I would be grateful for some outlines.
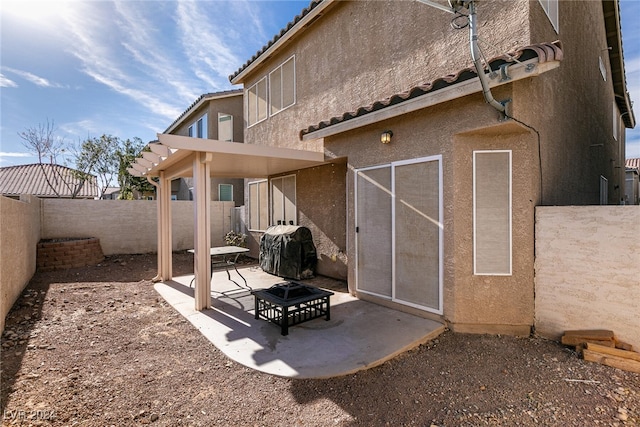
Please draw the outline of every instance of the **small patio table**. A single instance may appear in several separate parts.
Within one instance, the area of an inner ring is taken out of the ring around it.
[[[232,280],[229,271],[229,266],[233,266],[236,272],[243,280],[246,286],[247,284],[246,279],[241,275],[236,266],[237,260],[240,255],[249,252],[250,249],[236,246],[223,246],[219,247],[214,247],[210,248],[211,264],[211,274],[213,278],[214,267],[224,266],[229,280]],[[190,248],[187,252],[195,254],[195,250]],[[190,288],[195,279],[195,276],[190,283]]]

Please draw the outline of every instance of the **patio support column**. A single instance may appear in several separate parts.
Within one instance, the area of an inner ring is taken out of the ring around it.
[[[195,158],[193,165],[194,192],[195,204],[194,214],[195,216],[194,225],[194,246],[195,252],[194,259],[195,303],[195,309],[199,311],[210,307],[211,291],[211,258],[210,254],[211,240],[211,223],[210,219],[211,209],[211,196],[210,163],[212,160],[212,153],[197,152]]]
[[[171,226],[172,222],[171,217],[171,180],[165,177],[165,172],[161,170],[159,179],[158,196],[158,253],[159,271],[163,281],[172,280],[172,237]]]

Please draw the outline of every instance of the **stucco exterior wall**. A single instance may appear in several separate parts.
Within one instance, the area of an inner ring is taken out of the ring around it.
[[[534,295],[533,270],[533,244],[535,196],[538,186],[536,137],[531,131],[515,123],[498,121],[496,112],[483,102],[482,96],[478,94],[448,103],[419,111],[325,139],[325,152],[328,157],[348,157],[347,192],[347,253],[349,261],[355,259],[355,226],[353,169],[427,156],[442,155],[444,219],[444,318],[452,329],[462,332],[508,333],[527,336],[533,323],[533,299]],[[476,276],[473,272],[473,150],[512,150],[513,212],[513,274],[509,276]],[[355,293],[355,263],[351,262],[348,269],[350,290]],[[380,144],[380,133],[387,128],[393,131],[392,143]],[[509,88],[502,88],[495,96],[510,97]],[[400,310],[414,312],[409,307],[397,305]],[[393,305],[388,302],[377,300],[386,305]]]
[[[544,79],[528,79],[514,90],[514,99],[526,99],[539,108],[532,108],[527,102],[514,104],[513,115],[536,129],[540,133],[544,188],[541,205],[599,205],[599,184],[601,175],[608,179],[608,204],[619,204],[624,197],[624,165],[610,160],[619,159],[624,163],[624,126],[620,124],[617,141],[613,136],[613,112],[614,96],[609,63],[602,2],[598,1],[577,2],[573,1],[559,1],[559,33],[555,31],[538,1],[530,1],[530,21],[532,42],[561,40],[564,56],[559,68],[544,75]],[[599,57],[606,68],[605,79],[601,74],[599,67]]]
[[[40,224],[41,200],[32,196],[22,196],[20,200],[16,200],[0,196],[0,328],[0,332],[4,331],[5,319],[7,314],[16,300],[35,272],[36,268],[36,247],[41,235]]]
[[[246,89],[294,54],[296,59],[296,104],[247,129],[245,135],[246,142],[318,150],[322,150],[321,141],[300,142],[299,131],[309,126],[408,89],[419,84],[447,75],[472,64],[469,52],[469,36],[467,30],[453,30],[450,26],[451,15],[417,2],[387,0],[383,1],[355,1],[339,2],[296,38],[296,42],[286,46],[245,78],[244,85]],[[491,34],[489,40],[502,52],[530,43],[527,19],[527,2],[481,2],[478,9],[479,17],[485,35]],[[489,56],[500,54],[492,51]]]
[[[42,238],[99,237],[104,255],[121,254],[157,252],[157,201],[72,200],[44,199],[42,211]],[[194,247],[194,212],[193,201],[172,201],[172,250],[182,250]],[[230,211],[234,206],[234,202],[211,202],[211,241],[214,246],[224,246],[224,236],[231,228]]]
[[[537,334],[557,339],[565,330],[584,329],[608,329],[613,331],[619,339],[631,343],[636,349],[640,348],[640,238],[640,206],[597,206],[568,207],[537,207],[536,212],[536,259],[535,266],[536,280],[535,325]]]
[[[244,127],[243,115],[243,97],[241,93],[237,95],[219,98],[207,101],[201,106],[183,118],[182,121],[171,133],[177,135],[188,136],[188,128],[205,114],[208,114],[207,119],[207,131],[209,139],[218,139],[218,113],[232,114],[233,118],[233,138],[234,142],[243,142],[244,138],[243,125]]]

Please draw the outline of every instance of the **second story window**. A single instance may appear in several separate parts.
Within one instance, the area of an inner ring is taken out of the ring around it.
[[[273,115],[282,110],[294,104],[296,96],[295,89],[295,58],[293,56],[275,69],[269,75],[269,97],[270,115]]]
[[[208,138],[207,131],[207,114],[205,114],[197,120],[188,129],[188,136],[196,138]]]
[[[557,34],[559,32],[559,14],[558,10],[559,6],[559,0],[539,0],[539,1],[547,15],[554,28]]]
[[[233,116],[229,114],[222,113],[218,113],[218,141],[224,141],[229,142],[233,141]]]
[[[248,89],[247,94],[247,125],[249,127],[267,118],[267,78],[264,77]]]

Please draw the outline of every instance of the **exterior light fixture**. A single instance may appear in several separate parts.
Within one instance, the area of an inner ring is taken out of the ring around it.
[[[389,144],[393,135],[393,133],[391,130],[387,130],[387,131],[382,132],[380,141],[384,144]]]

